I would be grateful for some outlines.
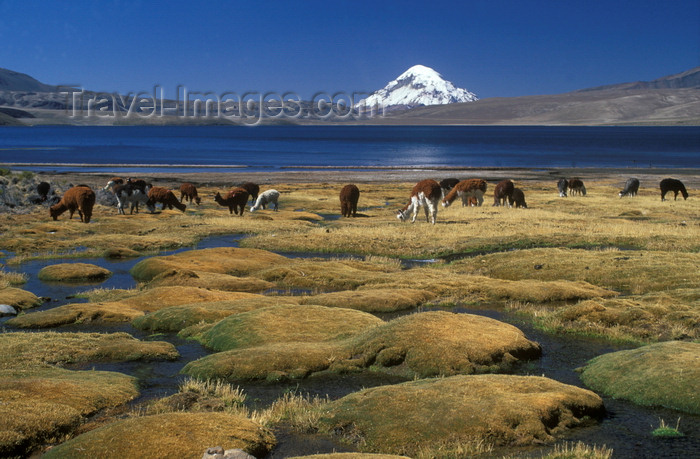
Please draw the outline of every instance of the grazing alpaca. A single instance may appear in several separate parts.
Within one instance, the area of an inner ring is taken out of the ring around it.
[[[573,178],[569,180],[568,186],[571,196],[578,194],[586,197],[586,189],[584,183],[578,178]]]
[[[443,200],[447,194],[460,182],[460,180],[456,178],[448,178],[440,181],[439,183],[441,187],[442,195]]]
[[[151,213],[155,212],[155,207],[148,195],[149,188],[148,186],[142,189],[127,182],[126,184],[119,184],[112,187],[112,190],[117,200],[118,214],[125,214],[124,208],[126,204],[130,204],[130,214],[134,214],[134,208],[138,214],[139,208],[139,204],[145,204]]]
[[[44,202],[47,200],[49,191],[50,191],[50,184],[42,181],[37,186],[37,192],[39,196],[40,202]]]
[[[559,192],[559,196],[562,197],[567,197],[567,191],[569,184],[567,179],[563,178],[561,178],[557,183],[557,187]]]
[[[412,213],[412,218],[411,223],[415,222],[419,207],[424,207],[426,218],[427,221],[435,225],[439,201],[442,195],[441,187],[437,182],[431,179],[419,181],[413,188],[411,194],[409,203],[402,209],[397,211],[397,218],[401,221],[405,221],[408,215]]]
[[[688,193],[683,183],[679,180],[670,178],[666,178],[660,182],[661,196],[661,200],[665,202],[665,196],[667,192],[672,191],[674,192],[674,200],[676,200],[679,192],[683,195],[684,200],[688,198]]]
[[[493,206],[510,206],[509,200],[510,200],[513,192],[514,186],[513,182],[507,179],[498,183],[494,189],[494,202]]]
[[[217,192],[214,198],[215,202],[222,206],[229,208],[230,215],[234,213],[237,215],[243,216],[246,203],[247,205],[249,194],[245,188],[239,187],[235,187],[228,192],[225,199]]]
[[[58,204],[50,207],[50,215],[53,220],[57,220],[58,216],[67,210],[70,214],[69,219],[72,219],[75,211],[78,211],[81,221],[85,223],[89,223],[92,213],[96,198],[94,191],[86,186],[76,186],[67,190]]]
[[[520,188],[514,188],[512,193],[509,199],[509,203],[511,207],[515,206],[517,208],[527,208],[527,203],[526,205],[524,193]]]
[[[109,180],[107,184],[103,189],[105,191],[112,189],[115,185],[124,184],[124,179],[120,177],[114,177]]]
[[[481,179],[469,179],[458,182],[447,195],[443,198],[442,203],[443,207],[449,207],[457,197],[461,197],[463,207],[471,204],[472,200],[471,198],[474,198],[480,207],[484,201],[483,196],[487,188],[487,184],[485,180]]]
[[[252,182],[246,182],[240,185],[240,186],[248,191],[251,200],[254,202],[256,201],[259,194],[259,185]]]
[[[278,201],[280,194],[277,190],[271,189],[260,194],[256,200],[254,205],[250,209],[251,212],[255,211],[261,208],[265,209],[266,205],[274,204],[274,210],[277,211],[278,209]]]
[[[190,204],[194,201],[199,206],[201,202],[201,198],[198,195],[197,189],[195,185],[191,183],[188,182],[181,184],[179,189],[181,194],[180,202],[183,202],[183,199],[187,199]]]
[[[639,188],[640,183],[637,178],[630,178],[626,181],[623,191],[622,189],[619,193],[620,198],[627,196],[636,196]]]
[[[360,191],[356,185],[352,184],[348,184],[342,188],[340,195],[341,213],[343,217],[355,217],[357,212],[357,205],[360,195]]]
[[[187,209],[185,204],[180,203],[172,191],[166,188],[162,187],[155,186],[150,188],[147,193],[148,197],[152,204],[161,203],[164,211],[166,206],[170,209],[174,207],[183,212]]]

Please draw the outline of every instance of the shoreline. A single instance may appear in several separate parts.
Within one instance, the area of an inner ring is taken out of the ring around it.
[[[247,181],[251,181],[262,184],[279,183],[309,183],[342,182],[374,183],[383,182],[408,182],[431,178],[438,180],[454,176],[460,179],[478,177],[490,181],[499,181],[505,179],[529,182],[555,182],[560,178],[578,177],[585,181],[606,181],[623,183],[628,177],[637,177],[647,188],[651,183],[656,188],[661,178],[674,177],[682,180],[687,188],[696,189],[700,188],[700,168],[611,168],[601,167],[579,168],[465,167],[447,167],[397,168],[386,167],[364,168],[318,168],[311,170],[281,170],[262,172],[247,171],[243,168],[232,172],[214,172],[210,171],[177,173],[177,171],[147,172],[131,174],[154,182],[179,184],[183,182],[191,182],[197,185],[221,185],[226,186]],[[97,185],[119,175],[118,173],[92,171],[88,172],[75,171],[57,172],[37,171],[37,175],[47,180],[65,180],[72,181],[93,179]],[[121,165],[121,167],[132,167],[138,170],[138,165]]]

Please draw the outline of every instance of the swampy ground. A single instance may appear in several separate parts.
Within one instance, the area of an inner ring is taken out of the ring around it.
[[[128,322],[154,324],[158,319],[155,303],[181,305],[184,300],[154,293],[191,283],[195,272],[198,287],[211,291],[198,301],[237,301],[254,291],[265,291],[291,311],[303,304],[356,309],[388,321],[407,313],[436,309],[481,314],[516,323],[532,339],[565,349],[568,343],[588,343],[591,358],[610,350],[640,348],[654,343],[681,342],[691,346],[683,352],[691,360],[675,359],[678,347],[665,346],[655,358],[698,373],[700,365],[692,355],[700,338],[700,180],[696,171],[619,170],[575,171],[586,182],[587,196],[558,197],[556,182],[560,176],[573,176],[572,171],[487,170],[410,172],[282,173],[271,175],[214,174],[156,175],[145,178],[157,185],[176,189],[184,180],[197,184],[202,205],[188,204],[185,213],[169,209],[118,216],[116,208],[98,203],[88,225],[64,215],[52,222],[46,206],[38,205],[7,215],[0,224],[0,244],[4,256],[0,279],[0,304],[19,298],[23,289],[42,297],[47,290],[28,266],[96,259],[140,259],[178,251],[183,254],[203,241],[226,241],[235,234],[237,247],[275,252],[265,257],[246,256],[224,271],[237,279],[224,278],[221,260],[193,258],[164,277],[165,259],[113,278],[93,289],[80,286],[82,300],[56,298],[33,309],[22,296],[19,316],[3,328],[6,333],[16,333],[23,325],[36,332],[124,331],[157,343],[162,334],[143,325],[139,331]],[[310,414],[324,401],[277,399],[275,375],[323,397],[322,377],[305,372],[284,374],[274,366],[264,371],[268,385],[251,382],[251,377],[227,380],[254,395],[233,397],[211,388],[193,390],[185,411],[216,410],[258,421],[276,432],[283,449],[272,449],[269,457],[283,457],[296,450],[291,445],[313,439],[320,452],[331,452],[340,444],[363,448],[350,431],[342,444],[305,434],[324,431],[323,416],[291,414],[295,404],[305,405],[296,411]],[[141,395],[125,409],[135,387],[124,378],[119,398],[78,410],[57,429],[26,443],[33,452],[128,417],[171,412],[177,393]],[[407,202],[411,188],[419,178],[484,177],[489,183],[483,207],[462,207],[458,200],[448,208],[439,207],[436,226],[426,223],[422,209],[415,223],[399,223],[394,212]],[[258,181],[262,190],[274,188],[281,192],[279,211],[264,210],[237,216],[215,203],[212,196],[246,180]],[[544,446],[524,448],[525,436],[510,442],[518,447],[492,450],[489,444],[436,444],[407,451],[416,457],[451,457],[468,454],[529,456],[551,454],[551,441],[540,439]],[[17,359],[33,373],[49,374],[83,361],[61,343],[69,361],[25,354],[32,345],[11,343],[8,347],[21,356],[2,363],[4,371],[18,371]],[[355,389],[328,390],[325,395],[337,398],[365,387],[433,376],[449,376],[449,371],[429,372],[417,366],[410,375],[376,371],[373,383],[361,379],[347,384]],[[646,442],[612,448],[623,457],[670,457],[681,448],[700,451],[698,436],[688,435],[683,447],[666,440],[654,453]],[[178,342],[194,337],[205,343],[211,326],[233,313],[246,313],[231,304],[211,306],[198,322]],[[506,177],[525,192],[528,209],[491,206],[493,186]],[[98,190],[111,177],[86,174],[40,175],[60,192],[73,183],[85,183]],[[697,403],[689,400],[666,404],[658,411],[668,425],[676,414],[691,426],[699,425]],[[357,217],[341,219],[338,193],[345,183],[355,183],[361,191]],[[686,200],[660,199],[658,182],[669,175],[683,179],[691,196]],[[597,451],[609,433],[590,437],[577,433],[556,437],[560,441],[585,438],[579,456],[606,457],[606,452]],[[595,390],[621,420],[629,408],[617,400],[614,389],[606,396],[606,382],[596,379]],[[286,351],[291,356],[306,352],[323,361],[328,346],[337,351],[336,344],[311,347],[296,341]],[[567,370],[554,373],[561,382],[585,387],[569,366],[586,364],[573,359],[557,364]],[[621,198],[616,195],[630,176],[642,181],[638,196]],[[85,361],[143,359],[134,349],[128,359],[113,350]],[[330,388],[357,377],[345,366],[343,372],[326,377]],[[266,352],[281,353],[278,336],[270,349],[255,347],[262,361],[269,362]],[[179,367],[208,353],[197,349],[175,361]],[[372,452],[403,452],[374,440]],[[657,402],[653,395],[628,403],[654,407]],[[341,321],[352,321],[357,327],[341,333],[359,333],[360,319],[348,314]],[[643,393],[651,393],[646,374],[628,383],[644,385]],[[662,399],[688,393],[687,389],[667,390]],[[71,284],[50,284],[58,292],[71,291]],[[273,254],[295,257],[293,263],[281,262]],[[543,345],[543,360],[552,359],[552,350]],[[271,449],[268,433],[261,433],[262,444]],[[169,324],[168,333],[183,331]],[[661,378],[669,370],[656,370]]]

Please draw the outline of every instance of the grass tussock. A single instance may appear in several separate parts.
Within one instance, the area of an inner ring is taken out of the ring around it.
[[[24,284],[28,279],[27,274],[8,271],[3,268],[0,268],[0,289],[12,286],[18,286]]]
[[[623,298],[598,298],[586,300],[573,304],[566,304],[554,307],[533,303],[509,302],[506,307],[532,316],[537,326],[554,333],[572,333],[581,335],[602,337],[618,342],[646,343],[673,340],[700,340],[700,292],[697,287],[657,292]]]
[[[109,270],[92,264],[84,263],[60,263],[62,264],[50,265],[45,267],[40,270],[38,274],[38,278],[45,282],[101,282],[113,275]]]
[[[700,253],[689,253],[642,251],[621,251],[616,249],[600,250],[567,249],[559,248],[542,248],[490,254],[454,263],[451,268],[459,272],[466,272],[498,279],[551,281],[564,280],[585,282],[605,288],[634,294],[678,288],[694,287],[700,284],[700,272],[697,268],[700,263]]]
[[[27,369],[0,369],[0,454],[4,457],[23,456],[37,446],[53,440],[59,440],[75,429],[90,415],[102,409],[121,405],[135,398],[138,394],[136,379],[119,373],[95,371],[72,371],[48,366],[37,366]]]
[[[542,454],[538,456],[529,455],[525,456],[511,455],[503,456],[503,459],[516,459],[520,457],[525,457],[543,459],[610,459],[613,455],[613,450],[605,446],[589,445],[579,442],[563,442],[554,446],[551,451]]]
[[[21,315],[7,321],[10,325],[21,328],[40,328],[55,327],[60,325],[98,321],[107,322],[128,322],[147,313],[156,311],[163,308],[184,304],[212,301],[233,300],[255,297],[255,294],[242,292],[226,292],[194,287],[173,286],[171,287],[156,287],[144,290],[123,290],[110,293],[113,297],[112,301],[93,303],[74,303],[39,312]]]
[[[323,431],[333,432],[343,436],[357,445],[364,451],[403,454],[413,457],[421,449],[440,449],[445,439],[466,445],[479,440],[497,447],[507,445],[529,445],[552,442],[570,428],[586,424],[603,413],[602,399],[592,392],[541,377],[530,377],[495,375],[480,375],[420,380],[397,385],[377,387],[356,392],[328,404],[319,422]]]
[[[685,435],[679,430],[680,424],[680,416],[676,423],[675,427],[669,425],[662,419],[660,419],[659,426],[652,431],[652,435],[655,437],[666,438],[679,438]]]
[[[700,343],[671,341],[667,342],[652,344],[635,349],[601,355],[588,362],[581,372],[581,379],[590,388],[613,397],[629,400],[640,405],[651,406],[658,405],[694,414],[700,414],[700,366],[698,362],[700,354]]]
[[[319,334],[299,328],[302,339],[288,334],[270,339],[274,330],[241,338],[228,324],[211,334],[218,325],[203,333],[206,339],[217,339],[230,350],[219,352],[189,363],[182,369],[183,373],[199,378],[219,378],[231,381],[253,380],[257,379],[278,380],[303,378],[322,371],[340,373],[370,370],[400,375],[407,378],[508,371],[517,361],[537,358],[541,351],[538,344],[526,339],[523,333],[515,327],[489,318],[465,314],[453,314],[445,312],[427,312],[407,316],[380,324],[375,323],[355,330],[353,336],[343,337],[333,330]],[[247,320],[239,321],[240,314],[226,319],[234,326],[246,324]],[[271,312],[283,312],[282,308],[252,317],[264,317]],[[289,318],[289,328],[296,329],[296,321]],[[260,322],[268,325],[272,320],[265,320]],[[337,339],[331,339],[333,333]]]
[[[176,359],[179,355],[172,343],[153,341],[145,342],[136,339],[126,333],[103,334],[99,333],[60,333],[52,332],[30,333],[18,332],[0,334],[0,369],[8,369],[25,368],[43,364],[61,365],[99,361],[123,361],[147,359]]]
[[[148,456],[154,458],[188,458],[201,456],[202,452],[213,445],[218,445],[227,449],[238,448],[258,457],[266,455],[274,446],[276,442],[272,433],[254,421],[238,415],[222,412],[193,413],[181,412],[173,412],[132,418],[114,422],[76,437],[49,450],[43,457],[50,458],[72,457],[77,458],[141,458],[147,450]]]
[[[135,318],[131,323],[138,329],[163,332],[177,332],[196,325],[213,324],[231,315],[242,313],[265,307],[281,305],[293,305],[299,302],[299,297],[273,296],[258,295],[241,299],[201,302],[172,306]]]
[[[430,291],[414,289],[394,289],[368,288],[368,289],[334,292],[302,297],[301,304],[309,304],[354,309],[367,312],[392,312],[419,307],[435,297]]]
[[[382,320],[370,314],[349,309],[307,305],[281,305],[267,307],[229,316],[219,322],[196,339],[211,350],[220,351],[258,346],[270,343],[339,341],[358,334],[363,331],[383,324]]]
[[[14,287],[2,287],[0,290],[0,304],[6,304],[21,309],[28,309],[40,305],[44,301],[31,292]]]

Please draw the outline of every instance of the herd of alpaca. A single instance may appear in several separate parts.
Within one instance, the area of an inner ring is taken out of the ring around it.
[[[435,224],[440,202],[446,209],[459,197],[463,206],[482,206],[488,185],[484,179],[472,179],[462,180],[451,178],[438,182],[431,179],[421,180],[413,187],[407,204],[397,212],[397,218],[401,221],[415,222],[420,208],[424,209],[427,222]],[[161,204],[163,209],[177,209],[185,213],[186,207],[185,201],[199,205],[201,201],[194,183],[184,183],[179,187],[180,199],[168,188],[157,186],[140,179],[113,177],[103,189],[112,191],[117,201],[118,214],[125,214],[125,206],[130,205],[130,213],[138,212],[140,203],[145,205],[151,213],[155,212],[155,204]],[[246,182],[231,189],[223,196],[218,191],[214,196],[214,201],[221,206],[228,208],[230,214],[243,216],[246,204],[251,200],[250,213],[268,207],[277,211],[280,194],[277,190],[271,189],[261,192],[258,184]],[[50,207],[50,217],[55,220],[68,209],[71,220],[76,210],[82,222],[90,223],[96,199],[95,192],[86,185],[79,185],[68,189],[58,203]],[[494,185],[494,206],[526,208],[525,193],[510,180],[503,180]],[[342,217],[356,217],[360,191],[355,184],[347,184],[340,190],[340,208]],[[561,179],[556,183],[560,197],[580,195],[586,197],[586,189],[581,178]],[[673,192],[675,201],[679,193],[687,200],[688,193],[683,183],[678,179],[667,178],[660,181],[661,200],[665,201],[667,192]],[[637,195],[640,184],[638,178],[629,178],[619,193],[620,197]],[[42,181],[37,187],[40,202],[46,201],[51,185]]]

